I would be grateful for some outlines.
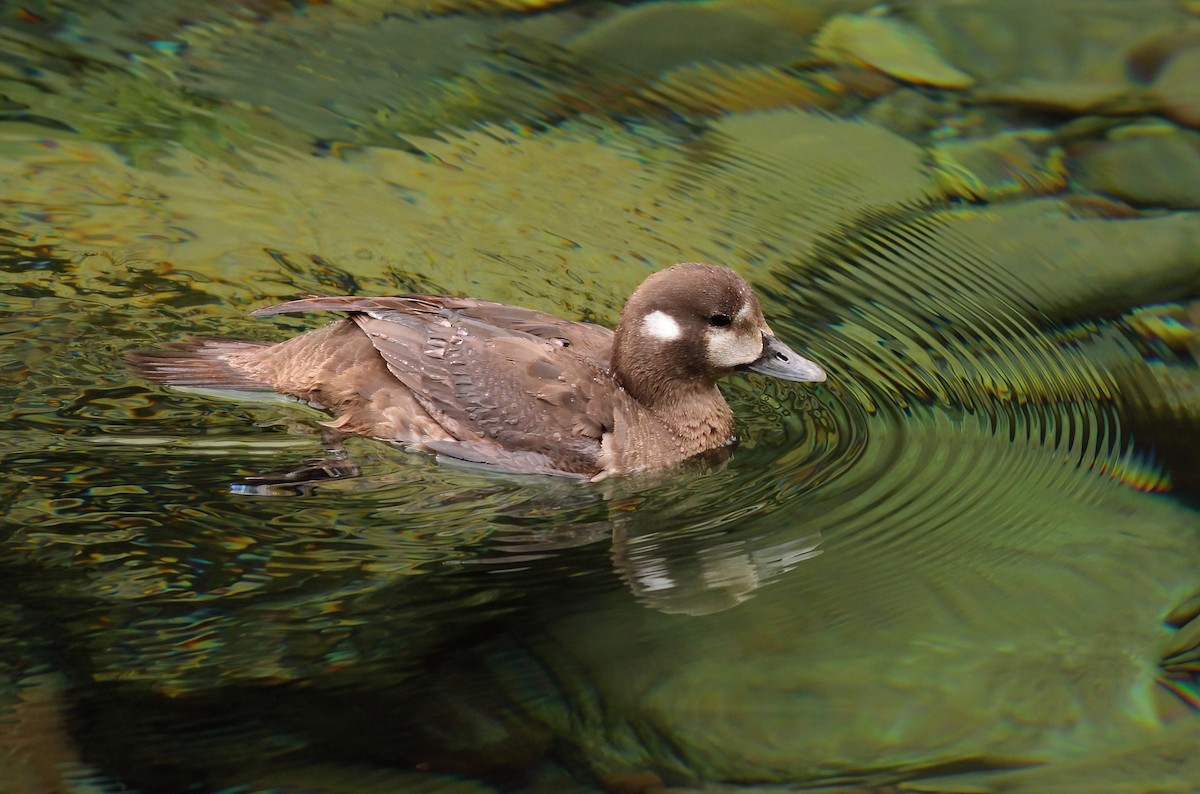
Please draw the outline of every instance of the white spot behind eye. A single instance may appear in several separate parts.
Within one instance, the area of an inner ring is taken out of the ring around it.
[[[682,333],[681,325],[671,316],[660,310],[656,310],[645,317],[643,321],[643,329],[649,335],[661,340],[667,341],[678,339]]]

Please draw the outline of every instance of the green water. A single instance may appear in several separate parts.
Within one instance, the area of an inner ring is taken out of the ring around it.
[[[0,504],[0,792],[782,792],[787,791],[1200,792],[1200,524],[1195,443],[1200,422],[1200,142],[1183,72],[1199,50],[1194,3],[913,1],[879,15],[850,0],[504,6],[496,1],[0,4]],[[831,373],[818,387],[740,376],[722,386],[738,418],[739,447],[727,464],[583,483],[466,468],[356,438],[347,450],[361,475],[265,496],[239,493],[242,479],[321,458],[320,413],[296,404],[163,389],[136,378],[123,354],[198,335],[278,340],[323,321],[311,316],[249,320],[248,311],[299,295],[446,292],[503,301],[613,325],[625,296],[653,269],[693,259],[734,267],[754,285],[776,334]]]

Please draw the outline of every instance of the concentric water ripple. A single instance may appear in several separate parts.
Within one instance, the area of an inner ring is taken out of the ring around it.
[[[855,525],[865,532],[883,532],[895,542],[912,542],[914,534],[950,521],[965,504],[993,506],[991,523],[1007,526],[1004,505],[1028,482],[1066,486],[1076,467],[1104,473],[1119,468],[1127,457],[1129,439],[1121,435],[1111,375],[1090,359],[1084,345],[1062,341],[1053,334],[1055,321],[1026,298],[1030,291],[1012,261],[1054,255],[1049,252],[980,247],[972,230],[1003,222],[975,212],[939,212],[926,215],[870,218],[870,224],[824,247],[794,280],[810,323],[825,322],[811,352],[834,372],[830,389],[842,391],[866,422],[859,432],[870,437],[871,453],[853,471],[854,482],[873,484],[876,504],[855,501]],[[837,307],[836,316],[822,316],[824,307]]]

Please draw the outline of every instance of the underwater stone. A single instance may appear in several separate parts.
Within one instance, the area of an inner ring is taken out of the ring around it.
[[[1161,102],[1163,112],[1178,123],[1193,127],[1200,127],[1200,47],[1194,47],[1176,54],[1159,73],[1152,87]]]
[[[1066,321],[1119,313],[1138,305],[1167,301],[1189,296],[1200,281],[1200,215],[1193,213],[1172,213],[1161,216],[1114,220],[1076,217],[1069,202],[1047,198],[946,213],[943,247],[962,257],[978,258],[992,272],[1000,275],[1007,287],[1037,314]]]
[[[1063,164],[1061,149],[1055,145],[1048,132],[1022,131],[1001,134],[987,138],[946,141],[936,144],[931,152],[938,181],[947,194],[975,201],[994,201],[1018,195],[1042,195],[1059,192],[1066,188],[1066,170]]]
[[[872,103],[865,113],[867,119],[907,138],[922,138],[944,122],[945,117],[961,111],[957,104],[945,99],[937,99],[917,89],[904,87]]]
[[[566,48],[580,56],[604,65],[619,65],[641,74],[656,74],[667,69],[699,62],[786,64],[799,60],[809,53],[806,37],[821,19],[813,13],[780,4],[726,2],[698,3],[670,0],[627,8],[600,22],[567,43]]]
[[[1146,124],[1119,128],[1109,133],[1107,141],[1081,143],[1070,150],[1073,175],[1082,187],[1113,196],[1138,206],[1180,209],[1200,209],[1200,134],[1168,124]]]
[[[731,116],[714,123],[709,138],[721,163],[721,175],[704,196],[708,217],[755,218],[757,226],[779,241],[775,245],[804,254],[821,235],[871,211],[927,204],[941,195],[924,163],[925,153],[913,143],[876,125],[792,110]]]
[[[1010,104],[1039,109],[1063,111],[1074,113],[1092,113],[1127,114],[1152,111],[1157,106],[1148,92],[1112,82],[1080,80],[1052,80],[1033,78],[1024,78],[1019,80],[979,89],[972,98],[985,102]]]
[[[1128,53],[1128,72],[1132,79],[1144,84],[1150,84],[1170,61],[1177,55],[1191,48],[1200,47],[1200,27],[1190,28],[1185,28],[1151,36],[1133,47]]]
[[[906,82],[946,88],[967,88],[974,84],[974,78],[950,64],[939,54],[933,44],[920,29],[900,19],[875,15],[843,15],[832,18],[815,37],[814,46],[817,55],[830,63],[865,65]]]
[[[415,10],[435,14],[457,14],[466,12],[501,13],[538,11],[567,2],[567,0],[417,0],[411,3]]]
[[[973,96],[988,101],[1015,103],[1039,107],[1124,113],[1155,105],[1143,87],[1130,80],[1130,55],[1152,38],[1180,31],[1198,23],[1171,0],[1141,0],[1133,4],[1122,0],[1057,0],[1051,4],[1038,0],[1004,0],[1000,2],[968,2],[964,0],[923,0],[912,7],[913,18],[947,58],[975,76],[981,84]]]
[[[1141,357],[1132,362],[1112,369],[1120,389],[1125,424],[1142,449],[1153,450],[1153,458],[1165,468],[1176,491],[1193,494],[1200,493],[1200,475],[1195,466],[1194,439],[1200,435],[1200,369],[1200,301],[1186,304],[1170,303],[1141,307],[1122,318],[1121,322]],[[1170,625],[1180,627],[1189,622],[1200,623],[1200,593],[1173,610],[1164,620]]]
[[[816,108],[833,109],[841,100],[841,96],[808,78],[781,67],[722,64],[696,64],[671,70],[640,93],[639,97],[648,105],[653,104],[670,108],[677,112],[688,112],[714,116],[786,108]]]

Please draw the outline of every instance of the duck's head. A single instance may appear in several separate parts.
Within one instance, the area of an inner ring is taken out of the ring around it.
[[[820,366],[794,352],[774,336],[748,283],[732,270],[704,263],[682,263],[652,274],[638,287],[625,304],[613,347],[613,371],[628,391],[642,403],[651,406],[689,389],[711,390],[717,380],[741,369],[793,381],[824,382],[827,375]]]

